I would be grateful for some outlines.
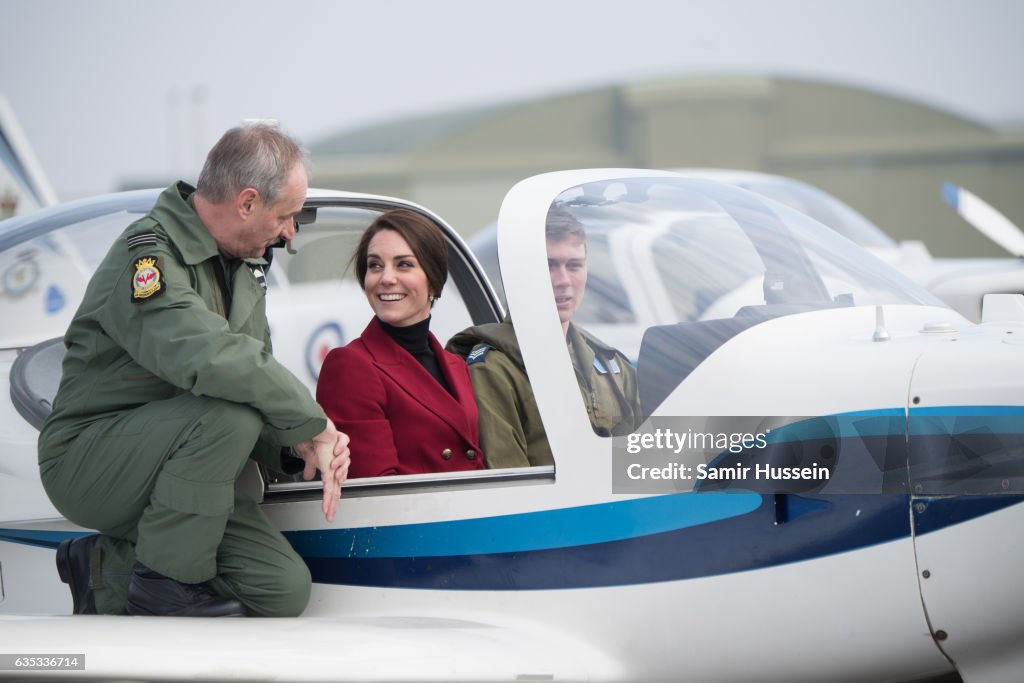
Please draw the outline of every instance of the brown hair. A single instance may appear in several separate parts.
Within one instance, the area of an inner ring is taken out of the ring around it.
[[[439,297],[447,279],[448,273],[448,252],[443,234],[435,223],[423,215],[407,209],[397,209],[380,214],[364,231],[353,257],[360,286],[364,287],[367,270],[367,255],[370,242],[377,233],[383,230],[391,230],[399,234],[410,247],[420,266],[425,272],[431,296]]]
[[[586,234],[582,224],[567,210],[560,203],[555,203],[549,209],[546,219],[546,240],[557,243],[573,238],[578,238],[586,247]]]

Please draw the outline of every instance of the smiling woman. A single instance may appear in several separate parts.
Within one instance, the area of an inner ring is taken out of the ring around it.
[[[353,257],[356,262],[357,273],[372,309],[380,320],[397,327],[404,327],[418,323],[428,318],[434,301],[439,297],[447,278],[447,251],[441,231],[424,217],[411,211],[395,210],[379,217],[365,232]]]
[[[429,329],[431,309],[447,281],[447,249],[441,230],[425,216],[408,210],[394,210],[380,215],[365,231],[353,257],[358,277],[374,315],[360,337],[344,347],[332,350],[324,361],[317,386],[317,398],[330,419],[351,438],[353,459],[350,476],[363,477],[477,469],[484,467],[477,426],[477,410],[467,367],[462,358],[445,351]]]

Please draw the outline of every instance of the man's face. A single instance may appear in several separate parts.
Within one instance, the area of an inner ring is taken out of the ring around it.
[[[547,254],[550,278],[560,321],[565,328],[582,302],[587,280],[586,246],[583,240],[575,237],[557,241],[547,241]]]
[[[295,235],[295,218],[301,210],[305,201],[307,186],[307,176],[303,166],[300,162],[294,166],[286,182],[282,193],[277,202],[268,207],[259,195],[252,200],[251,210],[236,237],[236,244],[231,252],[233,256],[244,258],[257,258],[262,256],[267,248],[282,239],[291,240]]]

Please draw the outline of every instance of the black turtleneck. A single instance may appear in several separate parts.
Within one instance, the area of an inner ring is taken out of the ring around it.
[[[429,344],[429,330],[430,316],[426,320],[407,326],[399,327],[388,324],[377,318],[381,326],[394,341],[407,351],[451,394],[451,390],[444,376],[437,359]]]

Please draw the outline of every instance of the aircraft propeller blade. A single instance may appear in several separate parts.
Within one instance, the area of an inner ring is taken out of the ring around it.
[[[966,221],[991,240],[1017,257],[1024,258],[1024,232],[1005,216],[982,199],[969,191],[952,183],[943,183],[943,195],[946,200]]]

